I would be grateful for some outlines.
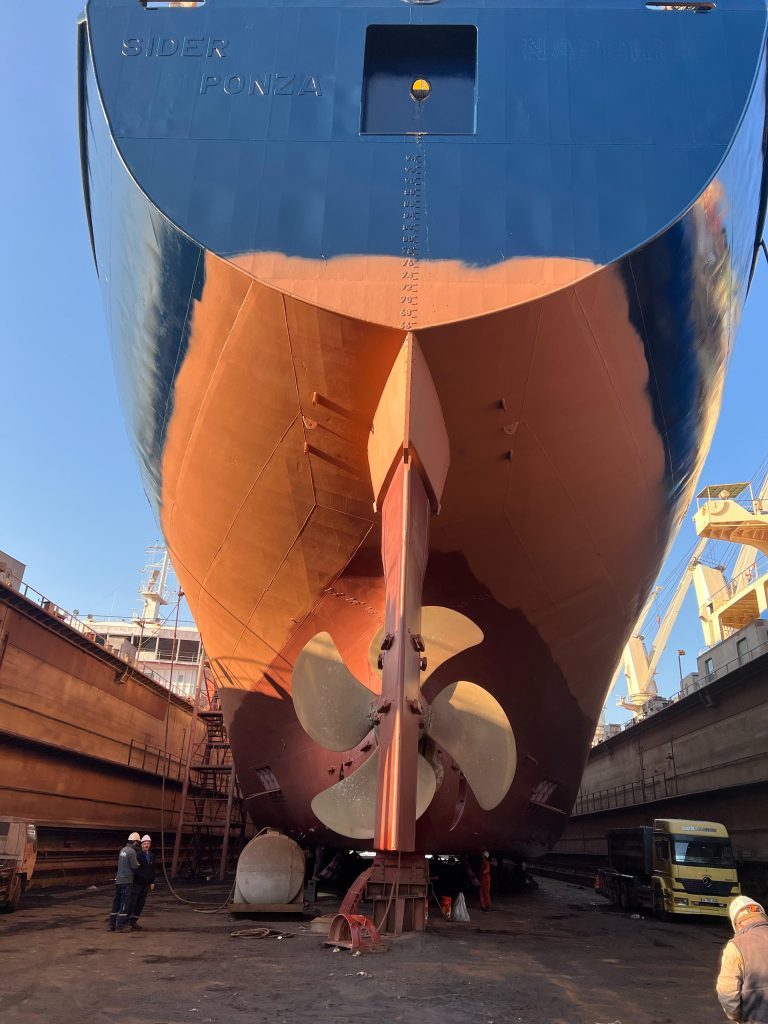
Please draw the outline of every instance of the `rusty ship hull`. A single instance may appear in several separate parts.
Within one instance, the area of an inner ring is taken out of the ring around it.
[[[634,3],[559,8],[428,6],[205,4],[149,11],[133,0],[90,0],[79,33],[81,132],[86,210],[108,317],[122,398],[144,479],[218,680],[241,787],[253,820],[323,844],[369,847],[373,838],[319,811],[318,795],[353,778],[377,752],[378,721],[346,747],[324,745],[294,700],[297,662],[316,637],[329,635],[347,671],[369,691],[374,711],[381,685],[374,655],[389,611],[382,557],[382,512],[371,470],[371,431],[404,344],[417,345],[450,457],[425,549],[423,606],[453,613],[481,637],[438,658],[422,688],[420,729],[451,686],[465,680],[489,695],[508,735],[501,797],[477,795],[498,766],[475,749],[471,768],[422,735],[419,748],[434,772],[433,794],[416,821],[414,849],[426,851],[504,850],[528,856],[552,845],[570,811],[611,673],[690,499],[714,431],[728,358],[762,234],[765,139],[765,4],[725,2],[699,16],[672,6],[660,13]]]

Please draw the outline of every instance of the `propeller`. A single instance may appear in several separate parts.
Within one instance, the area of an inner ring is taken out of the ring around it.
[[[472,682],[460,680],[449,685],[425,708],[423,734],[448,753],[462,772],[482,809],[490,810],[497,806],[508,792],[516,769],[516,747],[512,728],[502,706],[486,689]],[[293,671],[292,692],[297,717],[310,737],[328,750],[347,751],[361,742],[373,728],[377,696],[348,670],[329,633],[319,633],[307,643],[297,658]],[[315,796],[311,808],[320,821],[333,831],[353,839],[373,838],[379,751],[375,750],[359,769]],[[422,686],[432,673],[449,659],[482,641],[483,633],[467,616],[448,608],[429,606],[422,608],[421,635],[428,653],[427,666],[421,677]],[[421,752],[418,758],[416,802],[416,818],[426,811],[438,786],[438,772]],[[384,633],[381,629],[373,639],[368,658],[375,673]]]

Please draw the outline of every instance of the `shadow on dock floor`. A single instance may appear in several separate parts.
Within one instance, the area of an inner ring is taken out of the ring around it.
[[[388,953],[355,957],[324,947],[305,921],[263,922],[293,936],[282,940],[231,937],[238,926],[227,913],[201,914],[160,887],[149,898],[140,932],[111,933],[106,930],[112,887],[76,893],[30,895],[17,914],[0,917],[0,1002],[3,1024],[70,1024],[82,1020],[115,1024],[267,1024],[333,1024],[373,1019],[414,1024],[678,1024],[680,1006],[686,1006],[685,1018],[700,1024],[718,1024],[723,1019],[713,993],[719,951],[729,935],[726,925],[704,928],[699,921],[668,924],[611,911],[586,888],[543,878],[541,890],[506,898],[485,915],[470,905],[471,922],[457,925],[431,916],[428,932],[389,943]],[[215,907],[226,899],[227,886],[180,887],[183,895]],[[320,914],[333,911],[336,899],[326,896],[315,907]]]

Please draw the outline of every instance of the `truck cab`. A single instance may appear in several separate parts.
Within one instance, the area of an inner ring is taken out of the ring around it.
[[[731,901],[740,891],[735,861],[727,829],[721,823],[679,819],[656,819],[653,826],[652,839],[652,906],[656,913],[726,916]]]
[[[13,911],[17,909],[22,894],[30,883],[36,862],[37,850],[37,833],[35,824],[25,819],[0,816],[0,910]]]

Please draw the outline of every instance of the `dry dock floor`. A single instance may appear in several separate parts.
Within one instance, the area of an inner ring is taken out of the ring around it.
[[[108,933],[105,922],[112,896],[110,888],[55,895],[28,894],[17,914],[0,916],[0,1021],[4,1024],[277,1024],[383,1021],[415,1024],[710,1024],[724,1021],[713,991],[720,951],[730,932],[725,922],[712,920],[665,923],[621,913],[574,884],[544,879],[539,891],[506,898],[484,915],[470,905],[471,923],[453,924],[431,917],[428,933],[391,942],[386,953],[353,957],[346,951],[335,953],[296,918],[262,922],[294,934],[281,940],[231,937],[233,929],[257,927],[254,921],[233,922],[227,913],[202,914],[176,901],[164,887],[150,894],[141,932]],[[217,904],[226,897],[226,887],[183,888],[183,895]],[[334,909],[322,900],[323,913]]]

